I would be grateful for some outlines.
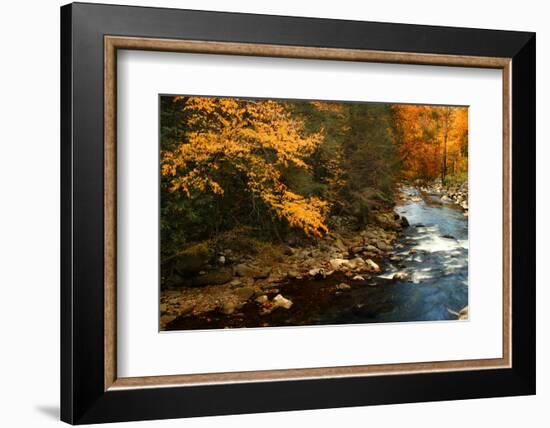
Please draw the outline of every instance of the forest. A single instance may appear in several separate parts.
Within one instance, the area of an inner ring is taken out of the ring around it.
[[[292,300],[277,292],[275,297],[290,303],[277,304],[266,290],[279,288],[292,280],[327,280],[326,271],[347,272],[342,266],[331,270],[331,260],[363,260],[371,268],[348,269],[347,275],[376,271],[392,251],[392,245],[409,220],[393,211],[396,201],[413,198],[402,191],[404,186],[440,192],[443,198],[467,205],[468,141],[468,107],[445,106],[180,96],[160,96],[160,151],[161,327],[180,322],[180,328],[198,328],[202,325],[198,318],[217,319],[217,326],[239,326],[243,324],[264,322],[261,316],[255,321],[240,310],[248,304],[249,310],[269,315],[278,306],[291,308]],[[375,234],[371,251],[353,259],[349,246],[357,236],[367,236]],[[326,286],[344,288],[339,276]],[[182,324],[182,318],[197,318]],[[242,321],[236,320],[234,314],[241,314]],[[297,257],[304,249],[308,255]],[[376,245],[380,236],[385,243]]]

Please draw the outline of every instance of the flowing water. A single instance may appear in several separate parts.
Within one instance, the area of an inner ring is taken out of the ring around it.
[[[405,188],[401,191],[413,199],[400,204],[395,208],[396,212],[407,217],[410,224],[396,244],[395,255],[402,258],[401,262],[388,264],[381,278],[392,278],[396,271],[410,273],[412,282],[397,283],[394,289],[394,309],[378,317],[378,321],[440,320],[457,318],[455,314],[468,304],[468,222],[461,208],[451,202],[441,201],[440,195],[420,194],[418,190],[411,188]]]
[[[449,201],[442,201],[440,195],[421,193],[413,187],[405,187],[400,190],[409,197],[394,208],[397,213],[406,217],[410,224],[403,232],[396,242],[393,255],[384,265],[382,273],[377,277],[370,280],[363,287],[355,287],[343,296],[336,305],[326,308],[327,313],[315,320],[320,324],[325,324],[329,318],[334,323],[395,322],[448,320],[457,319],[457,313],[468,304],[468,220],[461,208]],[[391,280],[397,272],[408,274],[409,279],[397,281]]]
[[[229,316],[214,312],[196,317],[180,317],[168,326],[169,330],[238,327],[283,326],[392,322],[449,320],[457,318],[457,313],[468,304],[468,221],[461,208],[451,202],[442,201],[440,196],[423,193],[412,187],[405,187],[400,190],[408,197],[394,208],[397,213],[406,217],[410,223],[397,240],[391,257],[382,265],[382,273],[365,281],[351,281],[352,289],[334,292],[336,285],[342,282],[351,283],[342,273],[336,273],[322,280],[296,280],[279,286],[278,292],[291,299],[294,303],[290,310],[276,310],[267,316],[260,314],[256,303],[252,302],[245,305],[239,313]],[[397,271],[410,275],[408,280],[392,280]]]

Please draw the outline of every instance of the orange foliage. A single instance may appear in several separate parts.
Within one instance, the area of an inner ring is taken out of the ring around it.
[[[281,180],[282,169],[291,166],[310,169],[305,159],[314,152],[322,141],[322,132],[304,135],[302,122],[292,117],[282,104],[270,100],[260,101],[225,98],[190,97],[184,107],[189,118],[185,126],[189,129],[184,140],[174,150],[166,150],[161,153],[161,173],[170,179],[171,191],[181,191],[191,198],[198,192],[210,191],[216,195],[224,195],[223,168],[230,168],[245,177],[246,189],[253,197],[263,201],[278,218],[285,220],[292,226],[302,229],[307,235],[320,236],[329,230],[324,223],[329,204],[315,197],[307,197],[291,192]]]
[[[464,107],[430,106],[424,105],[395,105],[393,108],[394,112],[402,165],[404,177],[410,179],[418,178],[433,179],[441,176],[454,175],[467,172],[468,122],[468,109]]]

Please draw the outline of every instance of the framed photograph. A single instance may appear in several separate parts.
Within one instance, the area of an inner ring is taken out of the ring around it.
[[[61,7],[61,249],[61,420],[76,424],[535,394],[535,33],[75,3]]]

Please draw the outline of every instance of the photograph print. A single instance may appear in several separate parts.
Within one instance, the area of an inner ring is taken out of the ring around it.
[[[159,95],[160,275],[159,325],[160,331],[437,321],[468,321],[468,107],[464,106],[173,95]]]

